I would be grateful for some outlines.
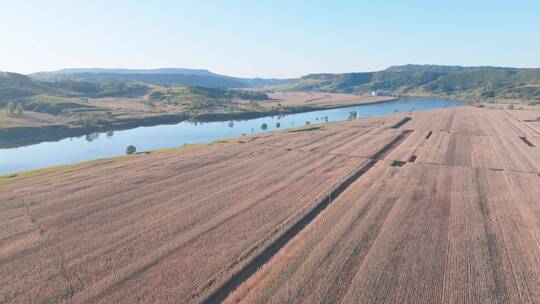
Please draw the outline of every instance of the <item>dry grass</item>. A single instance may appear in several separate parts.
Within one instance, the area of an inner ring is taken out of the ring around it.
[[[538,128],[507,111],[461,107],[329,124],[314,132],[276,132],[218,144],[190,146],[180,149],[79,164],[0,178],[0,302],[14,303],[72,302],[81,303],[153,303],[200,302],[237,275],[303,218],[359,168],[368,168],[309,223],[286,239],[275,255],[227,298],[227,302],[261,303],[312,302],[449,303],[539,302],[540,212],[540,139]],[[412,119],[397,129],[390,128],[408,116]],[[536,148],[527,145],[518,137],[526,137]]]
[[[404,166],[392,166],[387,162],[379,162],[367,173],[361,177],[309,226],[289,242],[276,256],[230,296],[227,302],[258,303],[468,303],[538,303],[540,287],[538,260],[540,249],[536,240],[540,232],[538,216],[540,209],[540,152],[520,141],[518,136],[524,136],[539,144],[540,138],[528,123],[515,119],[506,112],[461,108],[456,110],[443,110],[415,113],[411,122],[402,128],[414,130],[411,136],[387,155],[386,159],[402,161]],[[414,163],[406,162],[416,155]]]
[[[151,116],[151,113],[156,113],[162,111],[146,103],[145,98],[64,98],[45,95],[41,95],[33,98],[34,99],[53,104],[57,102],[68,102],[74,105],[80,105],[84,107],[90,106],[95,107],[93,112],[100,113],[104,113],[109,112],[116,117],[125,118],[139,118]],[[24,111],[22,115],[7,115],[3,109],[0,109],[0,127],[40,127],[54,125],[72,125],[76,123],[82,114],[78,110],[72,113],[68,108],[66,113],[60,113],[56,115],[40,112]]]
[[[25,111],[22,115],[7,115],[4,109],[0,109],[0,127],[22,127],[20,126],[37,127],[55,124],[66,124],[72,122],[72,119],[68,117],[61,117],[52,115],[45,113],[41,113],[29,111]]]
[[[377,102],[392,100],[392,97],[378,96],[373,97],[369,96],[362,96],[353,94],[333,93],[305,92],[281,92],[277,93],[272,93],[267,95],[272,99],[266,102],[260,103],[266,107],[276,107],[279,103],[283,106],[297,107],[301,106],[318,107],[323,108],[327,107],[348,106],[362,104],[379,103]]]
[[[153,106],[150,105],[145,98],[142,97],[138,98],[88,98],[88,104],[96,107],[106,109],[119,111],[138,112],[151,112],[156,111]]]

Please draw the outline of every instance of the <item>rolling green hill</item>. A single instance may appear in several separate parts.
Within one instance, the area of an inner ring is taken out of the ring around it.
[[[123,69],[66,69],[53,72],[40,72],[28,76],[14,73],[0,72],[0,109],[10,102],[28,104],[34,96],[45,95],[60,97],[84,97],[89,98],[112,97],[140,97],[155,92],[154,88],[182,86],[191,88],[190,96],[198,100],[202,98],[211,99],[229,99],[233,98],[258,100],[265,97],[246,90],[230,90],[230,88],[248,88],[282,84],[292,81],[284,79],[238,78],[216,74],[206,70],[166,68],[166,69],[141,70]],[[177,93],[174,99],[167,96],[167,100],[179,99]],[[41,105],[37,107],[29,107],[40,109],[46,108]]]
[[[100,108],[88,104],[87,98],[120,97],[135,104],[142,103],[163,111],[171,111],[198,110],[203,111],[217,109],[238,109],[237,101],[245,101],[250,102],[266,100],[270,98],[263,92],[251,90],[218,88],[216,87],[166,85],[162,86],[128,81],[85,81],[69,79],[59,79],[55,81],[39,81],[24,75],[12,73],[0,73],[0,109],[11,103],[15,105],[21,104],[24,110],[57,115],[77,115],[94,111],[102,111],[109,112],[110,110]]]
[[[40,84],[33,81],[28,77],[20,74],[5,72],[0,72],[0,106],[2,106],[2,100],[7,100],[19,98],[39,94],[45,91],[47,89]]]
[[[19,74],[6,72],[0,72],[0,108],[12,101],[22,101],[30,98],[33,96],[44,94],[62,97],[111,97],[124,96],[126,97],[139,96],[146,94],[149,89],[148,85],[137,83],[112,81],[103,83],[73,80],[45,81],[37,81],[27,76]]]
[[[313,74],[305,76],[290,84],[279,87],[283,89],[297,91],[319,91],[353,93],[369,93],[375,91],[381,91],[389,94],[410,95],[440,96],[462,98],[474,100],[494,98],[505,99],[522,99],[535,101],[540,100],[540,69],[530,69],[487,67],[470,67],[423,65],[407,65],[405,66],[394,66],[382,71],[363,73],[324,74]]]
[[[437,65],[433,65],[425,64],[427,65],[406,64],[408,65],[395,66],[391,66],[384,71],[391,72],[422,72],[447,73],[473,72],[484,71],[502,71],[500,70],[509,71],[517,71],[522,70],[518,68],[506,67],[480,66],[474,66],[470,67],[466,66],[457,66]]]

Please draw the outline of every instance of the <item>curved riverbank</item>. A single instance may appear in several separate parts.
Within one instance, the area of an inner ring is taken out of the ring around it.
[[[203,125],[188,121],[191,117],[181,116],[156,117],[144,123],[156,125],[149,127],[142,127],[126,128],[117,132],[107,132],[109,128],[105,127],[92,129],[97,131],[86,136],[72,137],[52,142],[46,142],[14,148],[0,149],[0,173],[7,173],[52,166],[62,164],[74,163],[82,161],[124,155],[126,147],[130,145],[136,146],[137,152],[149,151],[197,143],[207,143],[240,136],[289,129],[309,125],[316,127],[321,124],[346,120],[357,117],[362,118],[408,112],[457,106],[463,103],[448,100],[432,99],[402,99],[392,102],[327,109],[306,112],[299,108],[293,109],[300,113],[286,112],[284,116],[276,112],[254,113],[236,113],[231,121],[231,115],[198,116],[198,121],[204,121]],[[72,130],[58,130],[51,129],[49,134],[56,136],[63,133],[74,134]],[[135,126],[139,126],[141,121],[134,121]],[[351,115],[352,111],[358,115]]]
[[[344,108],[359,105],[366,105],[393,102],[397,100],[396,98],[353,104],[340,104],[324,106],[308,106],[286,107],[279,111],[275,110],[223,113],[205,113],[194,115],[190,115],[186,113],[166,114],[136,118],[124,119],[101,125],[91,126],[55,125],[36,127],[24,127],[0,128],[0,149],[5,148],[15,148],[50,141],[56,141],[71,137],[80,137],[97,132],[118,131],[141,127],[148,127],[169,124],[176,124],[185,121],[210,122],[215,122],[235,120],[245,120],[282,115],[286,115],[333,109]]]

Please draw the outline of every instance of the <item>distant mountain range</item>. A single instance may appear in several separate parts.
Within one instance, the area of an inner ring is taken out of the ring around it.
[[[204,69],[163,68],[161,69],[107,69],[94,68],[90,69],[67,69],[51,72],[40,72],[28,75],[34,79],[42,81],[75,80],[97,82],[124,81],[135,81],[153,84],[170,85],[181,85],[232,88],[248,88],[275,85],[288,83],[292,79],[273,79],[251,78],[241,78],[222,75],[214,73]]]
[[[521,68],[504,67],[484,66],[458,66],[436,65],[422,65],[409,64],[405,65],[397,66],[392,66],[383,71],[390,72],[407,72],[411,73],[418,72],[448,73],[478,72],[495,71],[513,71],[526,70]]]
[[[40,72],[29,75],[35,77],[50,75],[61,75],[84,74],[179,74],[202,75],[218,75],[205,69],[197,69],[175,68],[144,69],[119,69],[97,68],[70,68],[66,69],[62,69],[57,71],[49,72]]]
[[[392,94],[422,96],[442,96],[467,99],[482,99],[497,98],[522,99],[540,101],[540,69],[529,69],[505,67],[472,67],[433,65],[416,65],[391,66],[383,71],[355,73],[326,73],[306,75],[298,79],[269,79],[232,77],[213,73],[207,70],[174,68],[154,69],[65,69],[53,72],[39,72],[27,76],[14,73],[0,72],[0,105],[8,101],[39,94],[72,95],[97,97],[106,96],[126,96],[146,93],[149,85],[178,85],[229,88],[271,88],[277,90],[335,92],[362,94],[376,92]]]

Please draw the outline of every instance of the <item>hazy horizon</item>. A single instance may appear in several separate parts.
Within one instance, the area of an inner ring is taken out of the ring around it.
[[[331,74],[350,73],[374,72],[386,69],[393,66],[399,66],[402,64],[396,64],[394,65],[389,65],[383,68],[376,70],[350,71],[331,72],[323,71],[302,74],[294,77],[276,77],[254,76],[242,76],[219,73],[204,67],[174,67],[170,66],[156,67],[147,67],[143,68],[137,67],[89,67],[65,67],[55,70],[44,70],[27,73],[19,73],[21,74],[28,75],[41,72],[55,72],[63,70],[79,70],[86,69],[90,70],[94,69],[113,70],[150,70],[148,71],[164,69],[178,69],[201,70],[206,70],[213,73],[226,76],[252,78],[264,78],[269,79],[273,78],[278,79],[294,79],[311,74],[326,73]],[[407,63],[401,65],[433,65],[450,66],[473,67],[488,67],[487,65],[459,65],[461,64],[453,65],[447,65],[435,63]],[[525,66],[521,67],[515,66],[489,66],[489,67],[510,68],[521,68],[525,69],[530,68],[537,68]],[[19,72],[0,70],[0,72],[10,72],[17,73]]]
[[[133,4],[128,1],[80,3],[29,0],[23,3],[5,2],[0,13],[0,29],[4,42],[0,52],[0,70],[25,74],[69,68],[106,68],[151,69],[163,67],[205,69],[218,74],[240,77],[295,78],[312,73],[360,72],[381,70],[393,65],[424,64],[473,66],[499,66],[525,68],[540,67],[540,57],[535,53],[540,46],[536,31],[540,26],[540,21],[534,14],[540,10],[540,4],[530,1],[515,1],[511,3],[503,1],[455,1],[451,3],[433,3],[426,1],[412,1],[407,3],[343,1],[331,4],[323,1],[312,1],[257,3],[246,1],[192,3],[188,2],[160,1]]]

